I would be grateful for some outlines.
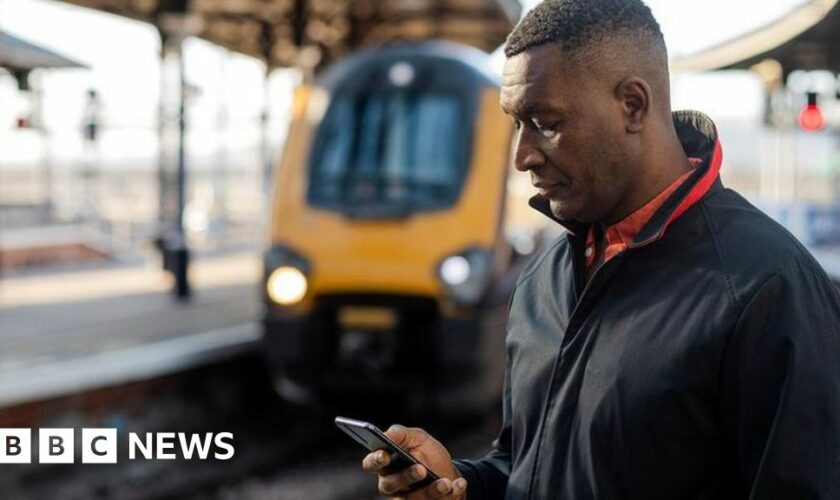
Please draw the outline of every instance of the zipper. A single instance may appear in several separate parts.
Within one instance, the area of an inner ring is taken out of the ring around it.
[[[576,304],[569,318],[569,323],[563,337],[553,364],[542,416],[540,420],[541,427],[537,439],[537,448],[531,473],[527,498],[532,500],[537,476],[537,472],[548,416],[555,400],[553,396],[555,389],[555,382],[557,378],[557,372],[563,358],[563,352],[570,338],[575,335],[583,322],[575,319],[584,312],[579,312],[586,301],[588,292],[592,289],[598,278],[608,269],[616,267],[625,257],[626,251],[617,255],[597,268],[587,282],[582,291],[579,298],[576,297]],[[571,330],[574,324],[574,331]]]

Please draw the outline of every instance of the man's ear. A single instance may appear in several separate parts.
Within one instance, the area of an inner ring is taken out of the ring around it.
[[[628,77],[620,82],[615,89],[616,97],[622,108],[625,122],[625,128],[628,133],[640,133],[645,126],[650,114],[652,91],[650,86],[644,79],[637,77]]]

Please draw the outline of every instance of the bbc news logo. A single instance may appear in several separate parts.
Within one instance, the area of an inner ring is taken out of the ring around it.
[[[229,432],[194,434],[167,432],[148,433],[141,435],[134,433],[128,433],[128,460],[145,459],[163,460],[188,459],[206,460],[212,458],[218,460],[229,460],[234,456],[233,434]],[[37,458],[39,463],[60,464],[74,463],[76,455],[75,428],[40,428],[38,432],[38,451]],[[118,434],[116,428],[83,428],[81,432],[81,463],[90,464],[115,464],[118,460]],[[32,428],[7,428],[0,430],[0,464],[25,464],[32,463]]]

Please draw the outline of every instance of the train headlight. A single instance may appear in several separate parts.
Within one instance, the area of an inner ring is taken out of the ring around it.
[[[284,266],[276,269],[269,275],[266,284],[266,291],[271,300],[282,305],[292,305],[301,301],[305,295],[307,290],[307,279],[301,271],[293,267]]]
[[[264,278],[266,296],[272,303],[283,306],[292,306],[302,301],[308,290],[308,277],[311,271],[311,267],[306,259],[296,252],[283,245],[273,246],[264,256],[264,267],[265,271]]]
[[[443,282],[451,286],[456,286],[461,285],[469,279],[471,270],[469,261],[463,255],[456,255],[445,258],[440,267],[440,276]]]
[[[464,251],[444,258],[438,267],[438,275],[445,288],[454,301],[461,305],[472,306],[478,303],[486,292],[492,273],[492,255],[484,249],[473,247]]]

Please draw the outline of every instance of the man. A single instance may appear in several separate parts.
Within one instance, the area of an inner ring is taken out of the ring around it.
[[[491,454],[480,460],[452,460],[445,448],[422,430],[393,426],[387,433],[443,478],[428,487],[405,493],[426,472],[422,466],[387,474],[388,453],[376,452],[364,457],[363,468],[379,473],[380,492],[412,498],[712,499],[839,499],[840,488],[840,299],[825,272],[790,234],[718,180],[722,154],[713,123],[698,112],[670,112],[667,55],[658,24],[641,0],[547,0],[531,11],[507,39],[501,105],[516,123],[515,164],[540,191],[530,204],[569,230],[521,273],[511,299],[507,333],[507,365],[502,428]]]

